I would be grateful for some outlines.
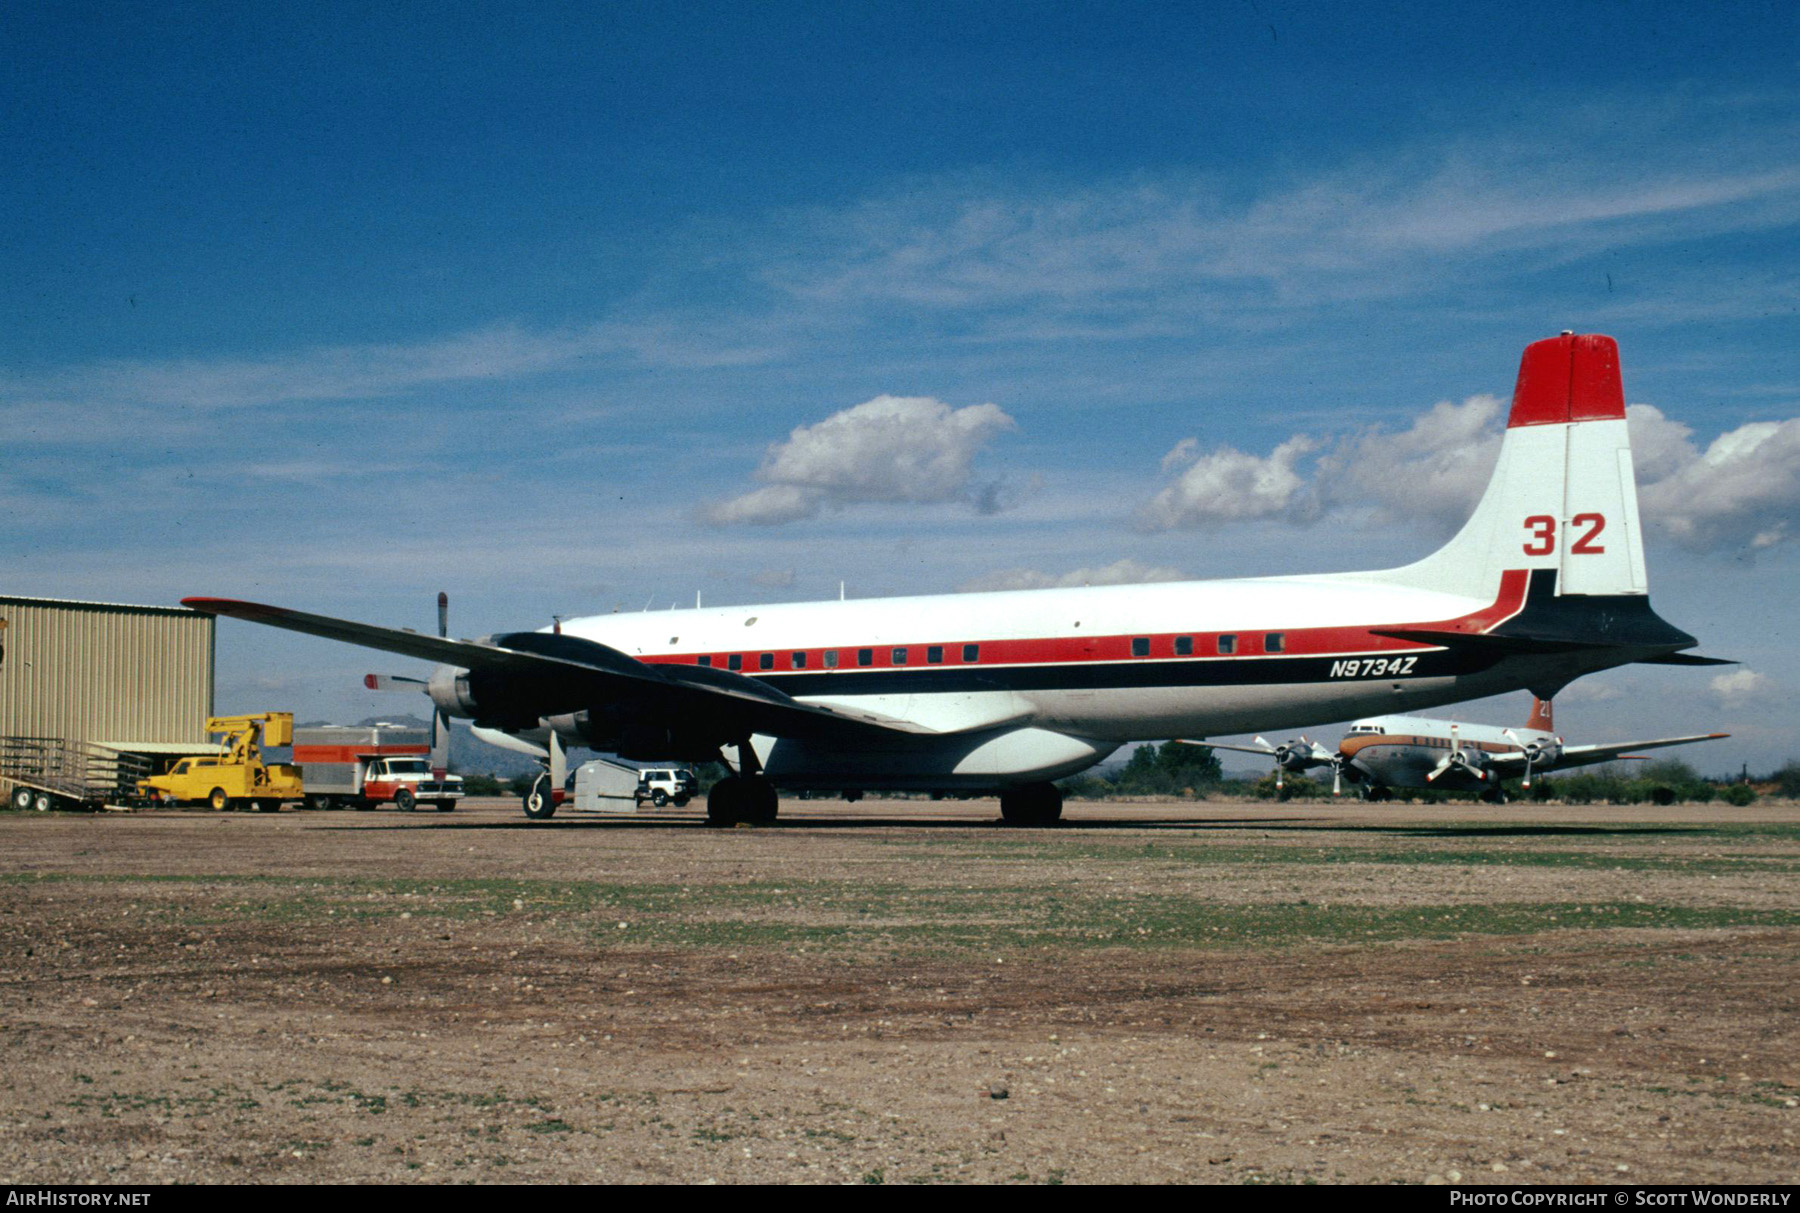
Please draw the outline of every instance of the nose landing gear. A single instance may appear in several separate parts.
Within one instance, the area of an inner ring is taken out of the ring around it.
[[[748,739],[736,743],[739,773],[725,778],[713,786],[707,796],[707,816],[712,825],[729,826],[740,824],[768,825],[777,821],[779,810],[779,796],[774,786],[761,772],[760,763]]]

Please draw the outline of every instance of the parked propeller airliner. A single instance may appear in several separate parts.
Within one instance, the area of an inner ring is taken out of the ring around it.
[[[577,618],[546,629],[459,641],[224,598],[185,598],[193,608],[442,663],[425,688],[441,713],[470,718],[484,735],[559,752],[563,741],[635,758],[699,762],[725,756],[735,771],[709,794],[708,813],[717,822],[774,820],[779,788],[997,791],[1008,823],[1054,822],[1063,799],[1050,781],[1090,767],[1130,740],[1250,732],[1449,703],[1524,688],[1546,699],[1585,673],[1635,662],[1710,663],[1682,653],[1697,642],[1651,611],[1616,343],[1610,337],[1562,334],[1525,349],[1498,464],[1473,517],[1447,545],[1413,565],[1373,572],[750,606]]]
[[[1284,774],[1329,766],[1333,773],[1333,795],[1340,794],[1345,781],[1357,786],[1366,801],[1387,800],[1393,788],[1440,788],[1477,791],[1488,801],[1505,804],[1504,780],[1522,776],[1522,787],[1530,789],[1533,775],[1639,756],[1629,752],[1695,743],[1730,736],[1718,733],[1617,743],[1566,746],[1554,729],[1552,706],[1548,700],[1535,699],[1528,724],[1518,729],[1415,716],[1391,715],[1354,721],[1335,751],[1301,737],[1274,747],[1258,736],[1254,746],[1203,741],[1190,744],[1269,756],[1275,761],[1278,787]]]

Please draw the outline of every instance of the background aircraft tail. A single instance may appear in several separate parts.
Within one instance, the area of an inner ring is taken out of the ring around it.
[[[1550,733],[1554,733],[1552,700],[1534,696],[1532,710],[1525,727],[1530,730]]]
[[[1648,590],[1617,343],[1609,336],[1565,334],[1528,345],[1523,355],[1501,453],[1484,496],[1466,525],[1449,543],[1420,562],[1381,575],[1407,585],[1475,596],[1493,596],[1505,570],[1530,570],[1534,592],[1544,580],[1539,570],[1554,572],[1555,595],[1646,595]]]

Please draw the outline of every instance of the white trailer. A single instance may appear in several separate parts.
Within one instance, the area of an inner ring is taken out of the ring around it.
[[[639,769],[603,760],[592,760],[581,765],[575,773],[573,809],[583,812],[634,813],[640,808],[637,793],[641,780]]]

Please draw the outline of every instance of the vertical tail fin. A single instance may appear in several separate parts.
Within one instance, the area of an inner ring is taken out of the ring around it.
[[[1525,727],[1529,729],[1554,734],[1553,709],[1551,700],[1534,696],[1532,710]]]
[[[1505,570],[1554,570],[1557,595],[1645,595],[1648,589],[1617,345],[1610,336],[1565,334],[1528,345],[1523,355],[1501,452],[1487,489],[1467,524],[1449,543],[1420,562],[1382,575],[1411,586],[1478,596],[1493,594]]]

